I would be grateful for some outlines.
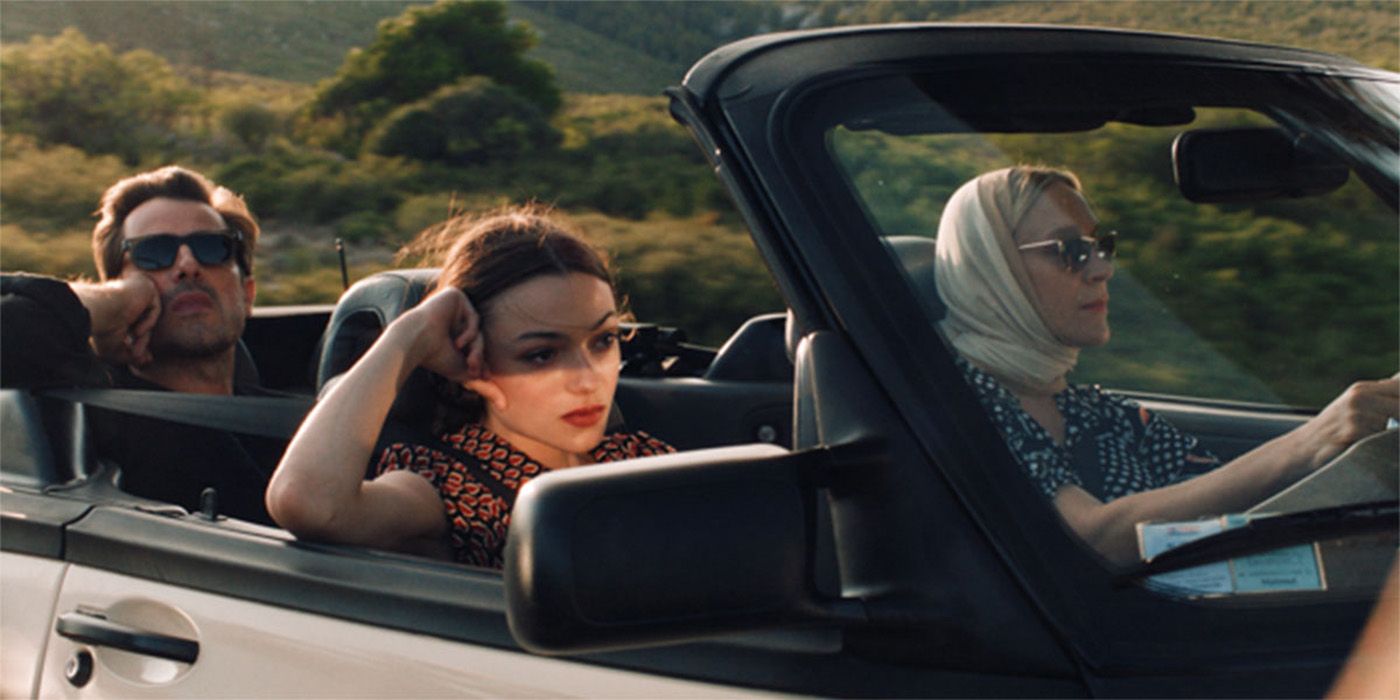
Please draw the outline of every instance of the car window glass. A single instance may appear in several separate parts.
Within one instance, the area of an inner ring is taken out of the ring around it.
[[[1022,163],[1051,164],[1077,173],[1104,228],[1120,232],[1116,270],[1111,281],[1113,340],[1106,346],[1085,351],[1071,379],[1120,390],[1316,408],[1326,404],[1344,385],[1363,377],[1388,376],[1396,366],[1396,244],[1393,214],[1356,178],[1327,196],[1243,205],[1196,205],[1181,198],[1172,181],[1171,142],[1187,126],[1148,127],[1114,124],[1095,131],[1069,134],[965,134],[900,136],[838,127],[832,134],[833,148],[874,224],[883,236],[935,236],[943,204],[957,187],[978,173]],[[1189,128],[1266,125],[1271,122],[1255,112],[1207,108]]]
[[[1396,339],[1400,333],[1400,250],[1395,233],[1395,214],[1357,171],[1339,188],[1317,196],[1203,205],[1184,199],[1173,178],[1173,141],[1185,130],[1270,127],[1324,141],[1334,153],[1350,149],[1353,162],[1379,162],[1368,151],[1393,154],[1393,145],[1371,142],[1333,126],[1311,129],[1307,112],[1268,107],[1195,107],[1167,124],[1106,122],[1079,127],[1075,115],[1063,117],[1066,128],[1030,133],[1014,128],[979,130],[915,89],[889,99],[907,99],[906,105],[883,104],[880,117],[846,119],[826,133],[829,152],[875,234],[910,276],[910,288],[934,321],[942,317],[941,303],[931,297],[931,263],[909,255],[910,239],[925,239],[931,252],[945,204],[957,188],[980,173],[1021,164],[1047,165],[1076,172],[1102,231],[1119,232],[1116,266],[1109,282],[1111,342],[1083,350],[1068,380],[1076,386],[1100,385],[1111,393],[1193,411],[1223,409],[1278,423],[1272,430],[1284,431],[1323,407],[1355,380],[1388,378],[1400,365]],[[1375,552],[1393,551],[1394,537],[1361,536],[1322,545],[1324,588],[1335,593],[1368,588],[1388,560]],[[1240,436],[1240,423],[1227,423],[1219,435],[1202,435],[1200,445],[1225,462],[1265,439]],[[1394,119],[1395,86],[1351,87],[1380,119]],[[1198,595],[1200,590],[1167,588],[1173,594]]]

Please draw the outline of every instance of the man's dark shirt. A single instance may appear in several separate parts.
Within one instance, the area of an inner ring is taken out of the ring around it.
[[[89,407],[89,423],[97,457],[121,467],[120,488],[134,495],[176,504],[193,512],[199,509],[201,493],[209,486],[217,490],[219,513],[272,525],[262,498],[266,485],[286,445],[286,440],[234,433]],[[128,369],[104,364],[87,344],[92,325],[87,311],[66,283],[52,278],[22,274],[0,274],[0,387],[31,389],[58,388],[112,388],[166,391],[163,387],[133,375]],[[235,377],[235,395],[283,396]]]

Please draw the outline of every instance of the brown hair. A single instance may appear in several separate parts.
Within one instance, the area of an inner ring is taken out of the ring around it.
[[[229,190],[216,185],[202,174],[179,166],[168,166],[120,180],[105,191],[97,214],[101,216],[92,233],[92,247],[99,278],[105,280],[121,275],[124,261],[122,246],[125,237],[123,229],[126,217],[140,205],[152,199],[163,198],[192,201],[210,205],[220,214],[226,225],[241,232],[243,238],[237,252],[237,263],[243,275],[250,278],[253,270],[253,256],[260,231],[258,224],[242,198]]]
[[[426,263],[439,262],[442,269],[428,293],[450,286],[462,289],[483,318],[489,314],[492,300],[506,290],[541,275],[561,275],[576,272],[602,279],[615,291],[616,285],[605,254],[588,243],[583,234],[571,220],[543,205],[531,204],[506,207],[481,216],[457,215],[424,231],[398,254],[398,261],[414,258]],[[434,420],[433,431],[438,434],[459,428],[464,424],[479,420],[485,407],[480,397],[457,384],[433,375],[441,405]]]
[[[462,289],[481,312],[489,306],[492,299],[503,291],[542,274],[562,275],[577,272],[593,276],[615,288],[615,282],[605,255],[585,241],[582,233],[570,220],[542,205],[528,204],[499,210],[478,218],[457,216],[440,225],[430,236],[452,241],[443,258],[442,270],[433,289],[450,286]]]

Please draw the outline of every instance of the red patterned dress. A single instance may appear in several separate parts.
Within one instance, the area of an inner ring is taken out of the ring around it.
[[[452,451],[422,445],[399,443],[390,445],[380,454],[376,474],[405,468],[426,477],[442,496],[449,524],[454,556],[459,563],[502,569],[504,546],[515,494],[529,480],[549,470],[514,447],[504,439],[479,424],[469,424],[460,432],[442,436],[442,440]],[[676,452],[673,447],[642,432],[609,434],[590,454],[597,463]]]

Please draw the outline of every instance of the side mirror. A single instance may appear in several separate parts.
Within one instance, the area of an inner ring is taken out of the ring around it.
[[[1306,136],[1294,137],[1276,128],[1234,128],[1185,131],[1176,137],[1172,148],[1174,175],[1182,196],[1191,201],[1201,203],[1222,203],[1322,195],[1337,189],[1346,183],[1350,173],[1349,167],[1326,152],[1313,140]]]
[[[522,489],[513,510],[505,554],[505,584],[510,630],[521,646],[538,653],[578,653],[684,641],[796,622],[833,619],[838,601],[819,601],[814,584],[816,478],[833,466],[833,450],[822,448],[795,453],[772,445],[756,444],[695,451],[557,471],[533,480]]]

